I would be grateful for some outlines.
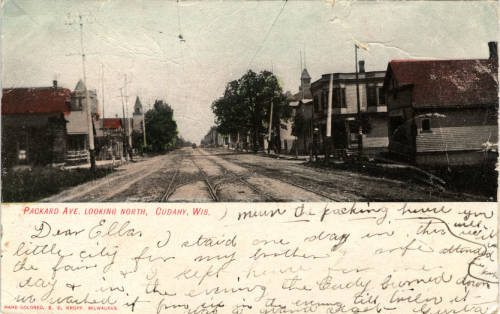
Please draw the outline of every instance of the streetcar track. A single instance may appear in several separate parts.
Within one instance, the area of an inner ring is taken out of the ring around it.
[[[169,184],[165,192],[162,196],[160,200],[162,202],[164,202],[168,200],[173,193],[174,193],[175,189],[173,189],[172,190],[173,184],[180,170],[180,168],[177,168],[174,174],[171,179]],[[178,187],[179,186],[176,186],[176,190]]]
[[[259,195],[264,196],[264,201],[274,202],[278,201],[282,201],[281,200],[276,198],[273,196],[266,193],[265,192],[258,188],[253,184],[244,179],[244,178],[229,170],[225,169],[225,174],[230,174],[235,180],[239,181],[247,186]]]
[[[256,187],[255,185],[251,183],[244,179],[244,177],[239,175],[223,166],[221,163],[216,160],[212,158],[210,158],[212,162],[222,169],[224,170],[223,180],[227,180],[226,176],[229,175],[234,179],[242,183],[248,187],[253,191],[259,195],[264,197],[264,201],[274,202],[282,200],[280,200]],[[202,151],[200,151],[202,155],[206,156],[210,156]],[[219,183],[219,185],[223,184],[228,182],[221,182],[223,183]]]
[[[143,174],[138,177],[137,177],[125,184],[120,187],[115,189],[111,192],[102,196],[97,199],[99,201],[105,201],[110,200],[115,196],[125,191],[126,191],[136,183],[151,175],[153,172],[157,171],[157,170],[153,168],[152,170],[144,172],[145,171],[141,170],[135,173],[143,172]],[[164,166],[167,161],[164,159],[160,167],[161,168]]]
[[[211,198],[215,201],[219,201],[217,196],[216,191],[210,183],[208,179],[208,176],[204,170],[194,161],[194,156],[191,160],[192,162],[198,169],[202,175],[203,176],[203,180],[208,188],[208,191]]]
[[[324,193],[317,191],[313,189],[293,182],[279,178],[275,175],[269,176],[269,174],[265,174],[264,177],[268,176],[269,177],[287,184],[289,184],[296,187],[317,195],[325,198],[332,201],[337,201],[339,200],[335,199],[328,195]],[[241,181],[246,184],[253,189],[257,193],[258,189],[248,182],[237,175],[233,173],[232,173],[234,177],[235,176]],[[262,192],[259,192],[266,196],[271,198],[270,201],[279,201],[279,199],[277,199]],[[247,164],[246,163],[247,168],[254,168],[253,165]],[[271,170],[266,167],[261,167],[264,169]],[[257,171],[254,172],[260,175],[261,174]],[[215,162],[220,165],[220,164],[215,161],[213,162]],[[321,183],[325,183],[327,182],[323,182]],[[226,171],[229,172],[229,170]]]

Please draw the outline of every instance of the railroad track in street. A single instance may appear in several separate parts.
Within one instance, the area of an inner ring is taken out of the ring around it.
[[[229,175],[235,182],[237,181],[247,186],[248,187],[257,194],[264,197],[264,201],[270,202],[274,202],[281,201],[283,200],[278,199],[256,187],[256,186],[248,182],[244,177],[239,175],[225,167],[215,159],[211,159],[213,163],[220,167],[222,169],[224,169],[225,177],[223,178],[227,180],[226,176]],[[202,150],[198,150],[202,155],[209,156],[209,154],[208,154]]]
[[[332,201],[337,201],[337,200],[332,198],[326,194],[321,192],[316,191],[310,188],[300,185],[296,183],[287,181],[279,178],[275,178],[273,179],[278,180],[287,184],[289,184],[312,193],[328,199]]]
[[[280,178],[276,176],[272,176],[273,179],[280,181],[284,183],[289,184],[296,187],[317,195],[332,201],[339,201],[324,193],[320,192],[311,188]],[[235,178],[249,187],[255,192],[266,197],[266,201],[281,201],[275,197],[271,196],[257,188],[253,185],[240,176],[233,172],[226,169],[226,173],[229,173]],[[215,163],[222,167],[223,166],[214,160]]]
[[[166,190],[162,196],[160,200],[161,202],[165,202],[168,200],[175,190],[174,188],[174,184],[176,177],[177,177],[180,170],[177,168],[174,173],[170,180],[170,182]]]
[[[203,176],[203,180],[205,183],[210,196],[213,200],[217,202],[219,201],[216,192],[216,190],[210,182],[206,173],[194,160],[194,158],[191,159],[192,162],[198,169],[202,175]]]
[[[233,178],[234,181],[237,181],[242,183],[259,195],[263,196],[265,201],[271,202],[282,201],[282,200],[275,197],[266,193],[257,187],[246,180],[245,178],[226,168],[216,160],[211,160],[225,171],[225,175],[228,175]],[[288,184],[317,195],[329,200],[334,201],[338,201],[327,194],[309,187],[287,180],[282,179],[277,176],[272,176],[273,179],[280,181],[286,184]],[[204,155],[208,156],[207,152],[199,151]]]
[[[276,198],[264,192],[260,189],[258,188],[254,185],[250,183],[241,176],[227,169],[225,169],[225,173],[230,175],[235,181],[238,181],[242,183],[259,195],[263,196],[265,201],[269,202],[273,202],[282,201],[282,200]]]

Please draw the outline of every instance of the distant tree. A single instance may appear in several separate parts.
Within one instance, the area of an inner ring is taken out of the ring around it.
[[[271,103],[273,104],[273,129],[276,136],[276,141],[280,141],[279,137],[281,121],[290,119],[291,114],[291,110],[276,76],[271,72],[267,71],[263,71],[258,74],[250,70],[239,79],[229,82],[222,97],[213,102],[212,109],[216,117],[215,121],[219,132],[223,134],[232,134],[239,133],[243,135],[250,133],[252,141],[252,147],[255,152],[259,146],[259,139],[268,132],[266,126],[269,123]]]
[[[176,147],[188,147],[192,146],[192,144],[191,142],[186,140],[181,136],[177,136],[176,145]]]
[[[151,146],[153,151],[158,152],[163,152],[173,147],[176,143],[178,132],[176,122],[173,117],[173,109],[166,103],[162,100],[156,100],[152,109],[147,111],[145,115],[147,142]]]
[[[144,145],[143,147],[144,142],[143,137],[143,133],[136,130],[133,130],[132,133],[132,145],[134,149],[141,153],[144,151]]]

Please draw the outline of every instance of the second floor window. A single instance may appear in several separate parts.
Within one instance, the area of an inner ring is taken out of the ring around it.
[[[334,88],[334,93],[333,97],[335,105],[334,107],[337,108],[346,108],[346,99],[345,88]]]
[[[378,90],[378,105],[380,106],[385,104],[385,96],[383,87],[379,87]]]
[[[325,91],[324,94],[324,104],[323,109],[326,113],[328,109],[328,108],[329,92],[330,91]]]
[[[370,108],[372,106],[377,106],[377,90],[375,86],[367,86],[367,104]]]
[[[332,107],[335,108],[340,108],[341,102],[340,103],[339,92],[339,88],[333,88],[333,95],[332,100],[333,104]]]

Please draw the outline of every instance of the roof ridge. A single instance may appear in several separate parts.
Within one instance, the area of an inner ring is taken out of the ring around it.
[[[59,86],[55,88],[52,86],[46,86],[44,87],[5,87],[1,89],[4,90],[21,90],[28,89],[41,90],[48,89],[65,90],[70,90],[69,88],[61,87]]]
[[[414,63],[423,62],[448,62],[467,61],[486,61],[484,62],[490,61],[494,61],[492,60],[487,58],[483,59],[475,58],[477,59],[394,59],[389,62],[392,63],[401,63],[405,62],[410,63],[416,62]]]

